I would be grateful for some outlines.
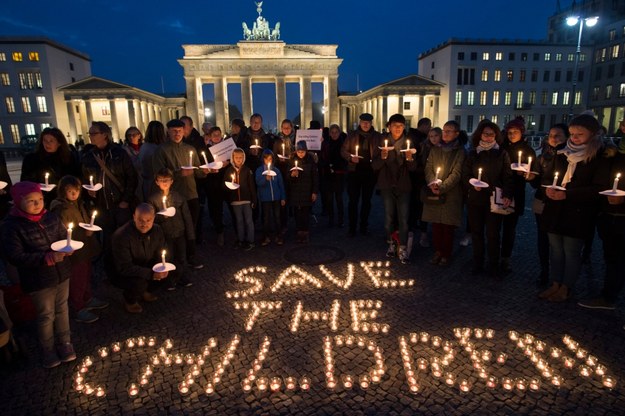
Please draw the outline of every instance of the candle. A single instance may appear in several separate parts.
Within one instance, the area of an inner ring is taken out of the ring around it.
[[[355,150],[355,156],[358,157],[358,155],[359,145],[356,145]]]
[[[47,171],[44,176],[45,178],[45,186],[47,187],[49,184],[49,174]]]
[[[385,139],[385,143],[384,147],[387,148],[388,146],[388,139]]]
[[[440,173],[441,168],[439,167],[437,167],[435,177],[435,181],[437,181]]]
[[[302,377],[299,382],[301,390],[305,391],[309,390],[310,386],[310,379],[307,377]]]
[[[208,166],[207,156],[206,158],[206,154],[203,150],[202,153],[202,155],[206,166],[207,164]]]
[[[166,210],[167,208],[167,197],[165,196],[163,196],[162,201],[163,206],[163,210]]]
[[[410,140],[406,140],[406,150],[409,150],[410,148]]]
[[[559,172],[555,172],[553,181],[552,186],[553,187],[554,187],[558,184],[557,183]]]
[[[614,388],[616,384],[616,380],[614,377],[610,376],[603,376],[602,379],[602,384],[606,387],[610,389]]]
[[[255,139],[255,146],[258,146],[258,139]]]
[[[618,187],[619,179],[621,175],[620,173],[617,173],[613,183],[612,190],[612,192],[616,192]]]
[[[166,250],[163,250],[161,256],[163,269],[166,269]]]
[[[97,210],[94,210],[91,216],[90,228],[91,227],[95,226],[94,225],[95,218],[97,214]]]
[[[67,246],[71,246],[71,239],[72,235],[73,223],[69,223],[68,225],[67,234]]]
[[[93,176],[91,175],[89,179],[90,181],[90,186],[92,187],[94,186],[93,181]]]
[[[191,150],[189,153],[189,167],[193,166],[193,153]]]
[[[282,143],[282,156],[285,157],[285,143]]]
[[[298,162],[299,161],[295,160],[295,168],[299,167],[298,166]]]
[[[267,171],[271,171],[271,164],[270,161],[267,165]]]
[[[522,163],[521,162],[522,155],[522,151],[519,151],[518,154],[518,166],[520,167]]]
[[[478,182],[481,182],[481,178],[483,169],[481,168],[479,168],[478,171],[478,179],[477,177]]]
[[[136,396],[138,394],[139,390],[138,386],[134,383],[131,383],[128,390],[129,395],[132,397]]]
[[[235,174],[234,172],[231,176],[231,182],[234,183],[235,183]]]

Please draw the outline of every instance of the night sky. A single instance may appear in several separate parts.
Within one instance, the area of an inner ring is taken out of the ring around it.
[[[344,60],[339,69],[339,87],[341,91],[356,91],[358,77],[361,90],[413,73],[417,73],[418,54],[451,38],[543,39],[546,35],[547,18],[556,12],[557,0],[530,0],[520,1],[482,0],[478,1],[452,0],[429,1],[413,0],[360,1],[346,0],[295,1],[291,0],[264,0],[262,13],[273,29],[276,22],[281,22],[281,39],[288,44],[339,44],[338,55]],[[176,60],[182,57],[182,44],[233,44],[242,39],[241,23],[245,21],[251,27],[257,15],[256,6],[252,0],[164,2],[140,0],[123,1],[81,0],[30,1],[27,6],[21,1],[9,0],[3,4],[0,20],[0,35],[36,35],[45,36],[91,55],[93,75],[158,93],[162,93],[162,84],[166,93],[185,92],[182,69]],[[562,6],[570,5],[570,1],[563,0]]]

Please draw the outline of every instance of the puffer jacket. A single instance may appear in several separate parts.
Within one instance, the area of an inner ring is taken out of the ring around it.
[[[140,233],[136,228],[132,220],[116,230],[112,237],[112,251],[117,275],[113,278],[118,280],[127,277],[138,277],[147,280],[151,279],[153,274],[152,267],[161,261],[161,256],[162,250],[166,249],[166,244],[164,234],[160,226],[155,224],[150,231],[144,234]]]
[[[277,174],[268,181],[265,174],[264,176],[263,173],[266,169],[266,165],[261,165],[256,171],[255,176],[259,201],[264,202],[286,200],[286,195],[283,178],[281,172],[276,166],[272,165],[271,170]]]
[[[38,223],[19,216],[9,214],[2,226],[2,246],[3,254],[7,260],[17,268],[22,289],[28,293],[54,287],[69,278],[71,274],[70,258],[66,257],[62,261],[49,266],[45,263],[45,255],[51,251],[50,244],[67,238],[67,231],[56,213],[46,212]]]
[[[133,204],[138,182],[137,173],[127,152],[120,146],[116,144],[110,143],[103,149],[93,148],[83,157],[82,166],[83,179],[87,184],[91,175],[94,177],[94,183],[101,183],[104,187],[96,193],[96,206],[102,210],[109,210],[115,208],[122,202]],[[105,165],[121,185],[121,189],[104,173],[95,157],[100,157],[104,162]]]

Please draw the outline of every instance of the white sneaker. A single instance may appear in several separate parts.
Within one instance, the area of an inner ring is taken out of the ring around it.
[[[467,247],[467,246],[471,245],[472,239],[470,234],[467,234],[460,240],[459,245],[463,247]]]
[[[408,264],[409,262],[409,257],[406,248],[406,246],[400,246],[398,252],[398,257],[402,264]]]

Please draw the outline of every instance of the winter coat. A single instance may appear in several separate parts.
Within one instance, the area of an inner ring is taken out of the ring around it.
[[[13,265],[17,268],[22,288],[25,292],[29,293],[56,286],[70,277],[71,273],[71,264],[67,255],[62,261],[50,266],[45,263],[45,256],[51,252],[50,244],[67,238],[67,230],[56,213],[46,212],[38,223],[25,218],[9,214],[2,226],[1,241],[3,256]]]
[[[188,240],[195,240],[194,228],[187,202],[177,191],[170,190],[166,203],[168,207],[173,207],[177,210],[173,217],[167,217],[157,213],[163,209],[163,193],[160,189],[148,197],[147,202],[155,207],[156,214],[155,221],[162,229],[167,239],[170,240],[183,236]]]
[[[229,165],[229,163],[225,163],[217,172],[209,172],[206,176],[205,180],[202,182],[208,199],[224,201],[225,197],[224,190],[225,172]],[[204,149],[208,163],[214,162],[214,157],[210,151],[210,148],[216,144],[209,143]]]
[[[289,185],[290,192],[288,201],[291,206],[298,207],[313,206],[312,194],[319,194],[319,177],[316,163],[312,154],[308,153],[303,158],[299,158],[295,152],[288,169],[295,167],[295,161],[297,161],[297,166],[303,170],[299,172],[298,177],[292,177],[290,171],[287,178]]]
[[[345,137],[341,135],[336,141],[330,138],[323,141],[321,147],[319,162],[319,168],[322,179],[328,179],[337,174],[341,174],[346,173],[348,163],[341,155],[341,150],[345,141]]]
[[[256,204],[257,198],[255,180],[252,172],[245,163],[245,157],[244,162],[241,168],[236,168],[233,163],[228,166],[224,174],[225,181],[233,182],[239,184],[239,188],[232,190],[224,186],[227,200],[230,204],[234,204],[246,201]],[[231,162],[233,159],[231,155]]]
[[[110,142],[104,149],[94,147],[84,155],[82,162],[83,181],[88,181],[91,175],[94,177],[94,183],[102,183],[102,189],[96,192],[95,203],[99,210],[110,210],[117,207],[122,202],[126,202],[130,204],[135,201],[135,192],[137,188],[137,174],[130,158],[125,150],[120,146]],[[121,185],[121,189],[104,173],[95,157],[100,157],[104,162],[105,165]]]
[[[189,166],[189,152],[192,152],[192,158],[193,166],[197,166],[201,165],[197,150],[192,146],[182,141],[177,143],[170,140],[161,144],[153,159],[154,165],[154,172],[157,172],[163,168],[169,168],[174,174],[174,181],[172,188],[185,198],[185,200],[198,199],[198,193],[195,178],[203,178],[207,175],[200,169],[193,169],[194,175],[183,176],[181,166]]]
[[[286,193],[282,175],[279,169],[272,164],[271,170],[277,174],[267,181],[267,177],[262,173],[267,169],[266,164],[257,168],[255,176],[259,201],[264,202],[277,201],[286,200]]]
[[[574,238],[585,239],[594,234],[595,226],[602,196],[598,194],[609,186],[606,182],[610,166],[599,150],[593,159],[587,162],[578,162],[570,182],[566,184],[566,199],[558,201],[545,197],[545,205],[542,216],[545,227],[545,231]],[[561,153],[556,155],[554,162],[554,171],[560,173],[557,184],[559,186],[568,166],[566,154]]]
[[[150,231],[144,234],[140,233],[136,228],[132,220],[131,220],[115,231],[112,237],[112,251],[115,267],[117,274],[114,278],[118,281],[126,277],[138,277],[146,280],[150,280],[153,274],[152,267],[161,261],[161,256],[162,250],[166,249],[166,244],[164,234],[161,228],[155,224]]]
[[[66,225],[70,223],[74,224],[72,239],[83,242],[84,246],[80,250],[76,250],[69,258],[72,265],[78,264],[87,261],[91,261],[101,253],[101,246],[96,232],[92,232],[91,236],[87,236],[87,231],[78,225],[80,222],[90,224],[91,217],[88,213],[83,203],[80,199],[76,201],[69,201],[64,198],[58,198],[51,202],[50,211],[55,213],[60,217],[62,224]]]
[[[567,143],[563,143],[554,148],[545,143],[542,151],[540,155],[537,159],[537,163],[534,165],[538,174],[531,183],[532,187],[536,188],[535,198],[543,201],[546,199],[545,188],[541,185],[551,185],[554,175],[554,171],[555,157],[558,151],[565,147]]]
[[[81,170],[77,154],[71,151],[69,163],[63,162],[60,157],[58,151],[55,153],[48,153],[44,151],[41,153],[30,153],[25,156],[22,163],[20,181],[28,181],[38,183],[45,183],[45,174],[49,172],[48,184],[57,184],[62,177],[66,175],[81,177]],[[49,207],[51,202],[57,197],[57,189],[55,188],[50,191],[43,193],[44,197],[45,206]]]
[[[367,133],[363,132],[358,126],[358,129],[349,133],[341,149],[341,155],[348,163],[348,172],[357,172],[373,174],[373,169],[371,165],[374,153],[381,144],[381,134],[371,128]],[[356,145],[359,145],[358,155],[363,157],[361,158],[358,163],[352,163],[351,156],[356,153]]]
[[[462,172],[465,156],[465,150],[459,140],[455,140],[454,145],[449,147],[431,147],[424,172],[426,184],[433,182],[436,178],[436,171],[440,166],[440,171],[437,178],[443,181],[439,185],[440,194],[444,196],[445,201],[441,204],[432,204],[424,203],[423,207],[422,220],[427,222],[458,226],[462,225],[463,197],[463,188],[461,182]]]
[[[478,153],[475,149],[471,149],[468,154],[463,165],[461,184],[463,186],[468,205],[486,207],[490,206],[490,197],[497,187],[501,188],[503,193],[503,197],[513,199],[513,185],[511,165],[510,159],[507,152],[501,149],[492,149]],[[473,178],[478,178],[478,168],[482,168],[481,181],[489,184],[489,188],[483,188],[477,192],[472,185],[468,181]]]
[[[401,152],[402,149],[406,149],[408,144],[408,137],[404,135],[396,141],[389,134],[380,141],[381,145],[384,146],[384,140],[388,140],[388,145],[395,149],[388,151],[388,155],[386,159],[382,159],[381,154],[383,151],[376,146],[374,150],[372,166],[374,170],[378,172],[377,187],[381,190],[388,190],[393,189],[401,193],[409,193],[412,188],[411,180],[409,172],[417,170],[417,163],[418,153],[413,154],[411,162],[406,159],[406,152]],[[411,141],[409,144],[411,149],[415,149],[415,144]]]
[[[503,144],[503,148],[507,153],[512,163],[518,163],[518,152],[522,151],[521,162],[524,163],[528,163],[528,158],[532,157],[532,166],[537,167],[536,158],[536,154],[533,148],[523,139],[513,143],[510,142],[506,139]],[[523,215],[525,206],[525,195],[526,181],[524,172],[512,171],[513,191],[513,195],[515,203],[515,214],[519,215]]]

